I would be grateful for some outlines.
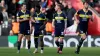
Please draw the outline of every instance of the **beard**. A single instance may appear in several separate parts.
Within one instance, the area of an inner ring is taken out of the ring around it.
[[[88,7],[85,7],[86,10],[88,10]]]

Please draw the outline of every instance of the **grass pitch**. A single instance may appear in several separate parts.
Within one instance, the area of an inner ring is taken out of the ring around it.
[[[46,47],[44,50],[44,54],[36,53],[38,54],[33,54],[34,48],[31,49],[31,53],[28,53],[28,50],[23,48],[22,50],[21,48],[21,51],[18,55],[17,53],[17,49],[15,48],[0,48],[0,56],[100,56],[100,48],[99,47],[87,48],[81,48],[81,50],[80,54],[75,54],[74,52],[76,48],[64,48],[63,50],[63,54],[60,54],[56,53],[57,49],[56,48],[52,48]],[[40,52],[40,49],[39,50]]]

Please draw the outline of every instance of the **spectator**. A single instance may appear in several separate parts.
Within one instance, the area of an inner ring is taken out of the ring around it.
[[[48,6],[48,10],[45,12],[47,13],[46,17],[47,17],[49,21],[52,21],[54,12],[55,12],[53,5],[52,6]]]
[[[1,28],[2,30],[1,26],[3,22],[3,18],[2,11],[2,6],[0,9],[1,9],[0,14],[0,37],[1,35]]]
[[[46,8],[47,4],[47,0],[41,0],[40,6],[43,8]]]
[[[0,4],[1,7],[5,7],[7,11],[8,8],[7,3],[6,5],[4,0],[2,0]]]
[[[89,3],[90,6],[93,7],[95,6],[95,4],[93,0],[90,0]]]
[[[62,2],[66,0],[59,0],[60,4],[64,3]]]
[[[66,1],[64,0],[62,3],[63,7],[62,9],[67,15],[68,6]]]
[[[3,12],[2,10],[3,18],[3,22],[4,22],[2,26],[4,27],[2,28],[8,28],[8,12],[7,14],[6,9],[7,8],[3,7]]]
[[[55,1],[55,5],[59,4],[58,1]]]
[[[18,20],[13,19],[10,27],[10,35],[18,35],[19,29],[19,22],[16,21]]]
[[[72,24],[73,26],[74,20],[73,19],[74,15],[76,12],[76,11],[72,6],[71,2],[68,2],[68,6],[67,15],[67,20],[68,18],[67,23],[67,27],[71,26]]]
[[[55,0],[55,5],[58,4],[60,4],[61,1],[59,0]]]
[[[53,29],[52,28],[52,23],[53,15],[55,11],[53,4],[52,6],[48,6],[48,10],[46,11],[47,15],[46,13],[46,17],[48,20],[46,26],[46,34],[51,34]]]
[[[27,4],[27,9],[30,10],[31,8],[35,8],[41,5],[39,4],[40,0],[29,0],[25,3]]]
[[[11,4],[10,4],[8,9],[9,15],[11,18],[15,18],[16,14],[16,0],[12,0]]]

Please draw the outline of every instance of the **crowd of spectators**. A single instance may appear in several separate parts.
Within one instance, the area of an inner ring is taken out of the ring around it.
[[[66,13],[67,17],[68,21],[67,19],[68,24],[67,27],[71,26],[74,22],[73,17],[76,12],[77,11],[73,8],[71,3],[70,0],[69,1],[63,0],[0,0],[0,34],[1,35],[5,34],[4,35],[6,34],[7,36],[9,33],[9,31],[7,32],[4,31],[3,33],[3,30],[6,30],[7,29],[8,31],[8,27],[10,29],[12,25],[11,26],[12,22],[16,22],[16,15],[17,11],[21,10],[20,9],[20,5],[23,3],[25,3],[27,6],[27,10],[30,10],[31,14],[31,17],[34,13],[35,12],[37,11],[40,10],[40,7],[44,8],[46,10],[45,14],[46,12],[46,17],[48,18],[49,22],[51,22],[53,18],[53,14],[55,13],[55,7],[54,9],[55,5],[60,4],[62,5],[62,10]],[[89,4],[93,7],[95,7],[96,3],[99,2],[100,2],[100,0],[96,1],[98,0],[95,0],[95,2],[94,4],[94,0],[89,0]],[[1,32],[1,28],[2,30]],[[2,32],[2,34],[1,33]]]
[[[100,0],[86,0],[89,3],[89,5],[94,8],[100,14]],[[85,1],[85,0],[84,0]]]

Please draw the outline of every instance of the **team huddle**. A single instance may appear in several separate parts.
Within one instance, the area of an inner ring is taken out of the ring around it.
[[[25,36],[25,37],[28,41],[28,50],[30,53],[30,46],[31,44],[30,35],[33,30],[31,30],[32,26],[34,26],[34,37],[35,49],[33,53],[38,53],[38,43],[41,45],[41,51],[39,52],[44,53],[43,50],[44,52],[44,44],[43,39],[45,28],[45,26],[48,20],[46,17],[45,12],[46,10],[44,8],[40,8],[40,10],[36,11],[32,17],[30,15],[30,11],[26,10],[26,5],[24,4],[22,4],[21,9],[17,14],[17,21],[20,23],[19,28],[18,40],[18,44],[17,48],[18,46],[18,52],[16,53],[20,53],[21,39],[22,41],[23,36]],[[55,31],[54,30],[55,39],[54,37],[55,43],[57,46],[57,53],[62,54],[63,48],[64,42],[63,44],[64,35],[64,31],[67,27],[67,14],[66,16],[65,12],[63,12],[61,8],[63,7],[59,4],[55,6],[55,11],[56,11],[53,16],[52,23],[52,27],[53,27]],[[77,54],[79,54],[81,46],[83,43],[83,42],[86,38],[88,34],[87,30],[88,28],[88,23],[91,18],[91,22],[92,20],[93,22],[92,13],[89,9],[88,11],[88,5],[85,1],[84,4],[83,2],[84,8],[76,12],[76,14],[74,16],[75,19],[74,19],[77,23],[78,24],[77,31],[77,33],[78,31],[81,38],[79,41],[79,45],[78,43],[77,48],[75,52]],[[39,37],[40,39],[40,41],[38,42],[38,41]],[[31,23],[31,27],[30,25]]]

